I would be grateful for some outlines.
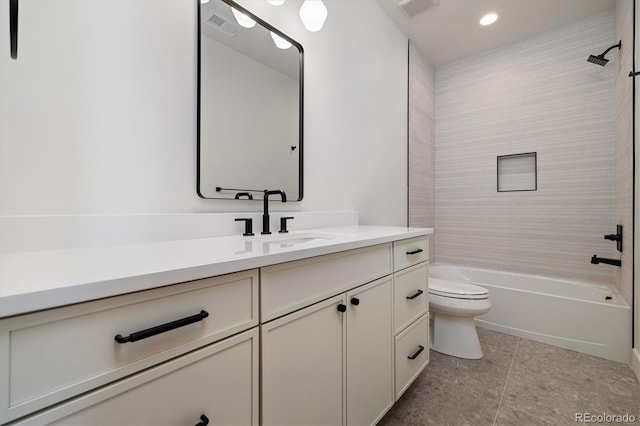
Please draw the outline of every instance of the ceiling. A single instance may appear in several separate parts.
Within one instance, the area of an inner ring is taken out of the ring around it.
[[[602,12],[613,9],[615,0],[442,0],[436,5],[410,18],[398,4],[400,0],[376,0],[383,10],[409,38],[414,46],[423,53],[432,65],[436,67],[467,57],[491,50],[500,46],[515,42],[539,33],[551,30]],[[493,11],[499,15],[498,21],[492,25],[484,27],[479,25],[480,17]]]

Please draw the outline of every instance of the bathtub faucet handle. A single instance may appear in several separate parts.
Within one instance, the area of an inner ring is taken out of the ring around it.
[[[616,241],[616,247],[619,252],[622,252],[622,235],[623,237],[622,225],[617,225],[616,228],[616,234],[610,234],[604,235],[604,239],[614,241]]]

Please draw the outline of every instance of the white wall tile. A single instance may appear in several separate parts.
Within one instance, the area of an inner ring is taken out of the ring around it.
[[[409,197],[409,226],[435,228],[435,94],[434,90],[435,74],[433,68],[424,57],[414,46],[410,44],[409,55]],[[435,254],[434,238],[430,238],[430,257],[433,261]]]
[[[607,57],[616,57],[613,64],[615,96],[614,130],[615,138],[615,224],[623,224],[623,240],[622,267],[615,271],[614,282],[621,292],[624,298],[630,303],[632,298],[632,274],[633,269],[632,244],[632,190],[633,169],[632,154],[632,80],[628,75],[632,69],[633,53],[633,3],[629,0],[616,0],[614,15],[614,44],[621,40],[623,48],[610,51]]]
[[[602,236],[615,230],[613,218],[614,190],[613,73],[615,58],[605,68],[586,62],[589,54],[598,54],[611,44],[613,33],[613,12],[607,12],[566,27],[441,67],[436,70],[436,229],[435,238],[437,262],[477,266],[602,284],[611,283],[613,266],[590,264],[590,256],[616,257],[615,247]],[[538,190],[530,192],[496,192],[496,156],[537,151]]]

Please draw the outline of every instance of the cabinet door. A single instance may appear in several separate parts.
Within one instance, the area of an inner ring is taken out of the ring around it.
[[[392,302],[392,277],[386,277],[347,293],[348,310],[347,321],[347,425],[371,425],[377,423],[393,404],[394,400],[393,331]]]
[[[344,390],[345,314],[337,309],[339,305],[345,306],[345,299],[343,294],[324,301],[261,326],[262,352],[262,421],[264,425],[339,425],[344,423]]]
[[[258,327],[188,354],[64,403],[17,424],[103,425],[194,425],[201,421],[202,414],[207,417],[210,425],[258,425]]]

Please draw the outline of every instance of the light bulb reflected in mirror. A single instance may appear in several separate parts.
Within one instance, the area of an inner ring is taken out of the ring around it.
[[[245,28],[251,28],[255,26],[256,22],[241,12],[233,8],[231,8],[233,14],[235,18],[239,25]]]
[[[272,38],[276,46],[280,49],[287,49],[291,47],[292,45],[291,43],[278,35],[272,32],[270,32]]]
[[[285,0],[267,0],[268,3],[274,6],[279,6],[283,4],[284,4]]]

